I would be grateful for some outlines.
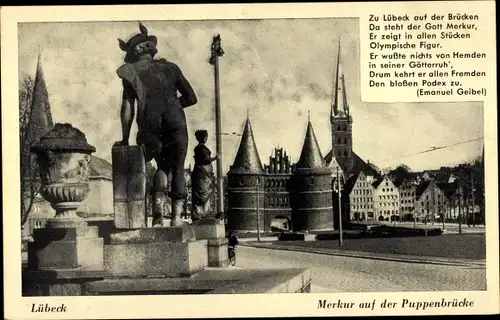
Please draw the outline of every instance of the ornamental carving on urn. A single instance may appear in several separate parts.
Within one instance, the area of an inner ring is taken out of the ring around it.
[[[56,215],[55,219],[61,218],[72,219],[77,219],[76,210],[80,204],[88,195],[90,188],[88,183],[91,158],[90,154],[96,151],[95,147],[87,143],[85,134],[70,124],[65,124],[57,123],[52,130],[42,137],[36,145],[32,146],[31,151],[36,154],[40,170],[40,175],[42,184],[40,193],[52,206],[56,211]]]

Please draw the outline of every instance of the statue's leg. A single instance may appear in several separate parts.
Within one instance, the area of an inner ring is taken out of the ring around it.
[[[192,208],[191,219],[193,223],[199,220],[201,212],[200,211],[200,207],[197,203],[193,203]]]
[[[153,217],[152,226],[163,226],[163,218],[164,216],[166,196],[168,188],[168,178],[166,173],[161,166],[159,161],[157,162],[158,168],[155,174],[153,182],[152,198],[153,206],[152,210]]]
[[[174,133],[172,137],[172,142],[169,146],[168,151],[171,152],[171,166],[172,182],[170,194],[170,197],[172,201],[172,217],[171,226],[177,226],[182,224],[181,216],[184,209],[184,205],[187,197],[184,167],[188,144],[188,139],[187,128],[182,128]]]
[[[121,109],[121,113],[122,135],[122,141],[118,144],[124,145],[128,145],[131,128],[133,122],[134,116],[134,106],[132,102],[131,104],[131,101],[126,100],[122,103]]]

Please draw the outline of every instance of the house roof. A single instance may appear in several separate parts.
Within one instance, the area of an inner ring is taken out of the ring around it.
[[[403,177],[394,177],[392,180],[392,181],[395,186],[395,187],[399,188],[406,180],[407,182],[407,179]]]
[[[442,183],[438,183],[436,184],[441,191],[442,191],[446,198],[450,199],[456,192],[458,187],[457,183],[450,183],[444,182]]]
[[[382,178],[378,178],[374,180],[372,184],[372,186],[376,189],[381,183],[384,179]]]
[[[359,176],[359,174],[356,174],[348,178],[344,185],[343,189],[346,194],[350,194]]]
[[[339,161],[339,165],[346,176],[350,176],[358,173],[362,171],[367,175],[371,176],[375,176],[375,177],[379,175],[377,171],[373,167],[373,166],[369,164],[362,159],[353,151],[352,151],[350,159],[346,161]],[[324,158],[327,165],[331,164],[333,157],[333,153],[331,149]]]
[[[418,199],[424,192],[427,188],[432,182],[433,181],[423,181],[417,186],[416,191],[416,198]]]
[[[112,165],[106,160],[95,156],[91,156],[90,173],[90,177],[103,177],[107,178],[112,179]]]

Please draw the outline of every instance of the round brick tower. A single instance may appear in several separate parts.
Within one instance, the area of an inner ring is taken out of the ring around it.
[[[300,158],[296,165],[293,178],[293,188],[292,223],[293,231],[324,231],[333,229],[333,215],[331,182],[332,178],[332,170],[325,165],[311,122],[309,121]]]
[[[234,161],[228,172],[228,208],[227,212],[228,226],[228,230],[248,232],[256,232],[258,223],[260,231],[264,231],[264,209],[265,197],[264,172],[256,146],[250,121],[247,117],[239,148]],[[257,211],[259,214],[259,222],[257,219]]]

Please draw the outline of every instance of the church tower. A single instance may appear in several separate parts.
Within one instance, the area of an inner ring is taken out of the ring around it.
[[[345,173],[347,173],[351,170],[353,165],[352,156],[352,118],[349,109],[349,103],[348,103],[344,77],[341,60],[341,53],[340,38],[339,40],[338,53],[337,58],[336,69],[335,67],[333,98],[331,109],[331,118],[330,116],[332,133],[332,157],[336,159],[338,163]]]
[[[49,98],[44,75],[41,60],[41,55],[39,55],[38,59],[32,98],[31,108],[28,126],[26,130],[26,135],[25,139],[27,140],[26,146],[30,147],[35,143],[49,131],[53,128],[54,124],[53,122]],[[27,154],[30,155],[29,151]]]
[[[247,117],[239,148],[234,161],[228,172],[228,209],[227,216],[229,229],[235,231],[252,232],[256,232],[258,223],[260,231],[264,231],[264,212],[265,192],[264,179],[265,173],[262,166],[255,142],[249,117]],[[259,221],[257,221],[257,213],[259,217]]]
[[[333,229],[332,187],[331,189],[332,173],[331,168],[327,167],[324,160],[319,147],[311,122],[309,120],[302,150],[299,161],[297,162],[293,173],[292,220],[293,230],[298,232],[305,231],[324,231]]]
[[[38,197],[34,198],[31,194],[31,183],[33,183],[31,178],[34,174],[38,175],[38,168],[35,155],[30,152],[31,146],[39,141],[41,137],[48,133],[54,126],[48,92],[42,66],[41,54],[39,53],[35,78],[33,87],[32,96],[27,127],[19,129],[24,131],[22,135],[20,149],[21,147],[21,191],[22,195],[21,214],[21,223],[25,225],[22,230],[24,236],[29,236],[36,223],[40,223],[48,218],[52,218],[55,213],[48,203]],[[35,201],[46,204],[46,210],[35,211],[26,209],[35,205]]]

